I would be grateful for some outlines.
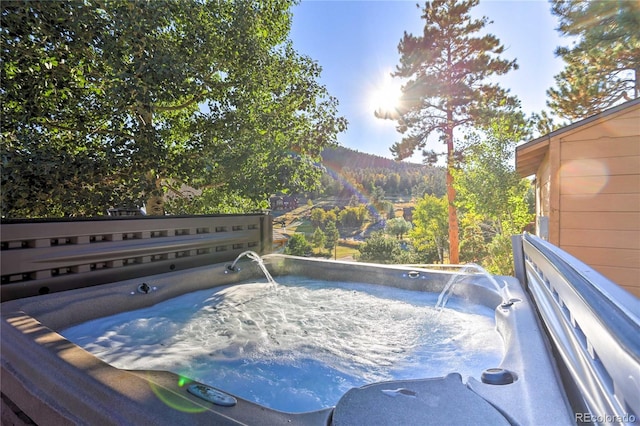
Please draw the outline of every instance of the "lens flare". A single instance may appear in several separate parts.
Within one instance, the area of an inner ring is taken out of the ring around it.
[[[154,382],[149,374],[147,380],[152,391],[165,405],[175,410],[187,413],[200,413],[206,411],[207,408],[191,401],[186,397],[177,392],[164,387]],[[179,376],[178,385],[181,389],[186,385],[192,382],[192,380],[183,376]],[[184,388],[185,396],[186,394],[186,388]]]
[[[595,195],[601,192],[608,182],[608,170],[607,166],[598,160],[590,159],[575,159],[567,162],[562,165],[560,169],[560,175],[562,182],[563,192],[569,194],[578,194],[585,195],[590,194]]]

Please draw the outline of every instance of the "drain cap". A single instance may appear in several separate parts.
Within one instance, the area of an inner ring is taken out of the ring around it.
[[[510,384],[514,382],[514,378],[513,374],[509,371],[505,369],[501,368],[491,368],[484,370],[481,376],[481,379],[483,383],[495,385],[501,385]]]

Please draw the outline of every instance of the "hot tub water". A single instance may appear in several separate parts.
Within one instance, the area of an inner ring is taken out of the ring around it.
[[[496,330],[493,310],[483,306],[469,305],[453,297],[444,309],[435,307],[438,294],[404,290],[376,285],[326,282],[296,277],[278,277],[278,284],[252,283],[220,287],[187,294],[151,307],[91,321],[62,331],[62,335],[117,368],[143,370],[167,370],[278,410],[293,412],[311,411],[331,406],[350,388],[384,380],[435,377],[454,372],[479,378],[484,369],[498,365],[503,356],[503,342]]]

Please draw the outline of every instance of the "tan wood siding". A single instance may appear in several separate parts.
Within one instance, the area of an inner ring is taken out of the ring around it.
[[[640,250],[640,231],[622,230],[605,230],[583,229],[569,229],[563,228],[561,239],[563,243],[561,248],[572,246],[594,247],[605,248],[619,248]]]
[[[548,151],[548,147],[550,140],[549,138],[543,140],[539,140],[534,143],[526,144],[517,148],[516,151],[516,169],[519,174],[524,177],[536,174],[536,172]]]
[[[588,229],[611,230],[640,230],[640,212],[568,212],[564,211],[560,213],[564,229]]]
[[[635,212],[639,211],[640,203],[640,194],[600,194],[595,196],[591,195],[562,195],[561,198],[562,211],[571,212],[571,211],[578,212],[582,211],[589,212],[613,212],[617,211],[626,212]]]
[[[640,269],[636,268],[629,268],[606,266],[591,266],[597,271],[615,283],[621,286],[631,293],[640,298]]]
[[[578,246],[565,246],[563,249],[577,258],[586,263],[600,273],[612,281],[638,297],[640,297],[640,269],[630,266],[631,265],[636,265],[640,263],[640,250],[601,248]]]
[[[536,171],[536,215],[548,218],[548,241],[571,253],[613,281],[640,296],[640,105],[636,102],[625,108],[619,108],[557,131],[526,146],[518,148],[522,170],[532,168],[534,160],[540,161]]]
[[[559,142],[561,156],[557,179],[560,183],[560,247],[583,261],[607,277],[636,295],[640,297],[640,107],[631,111],[591,123],[563,136]]]
[[[560,179],[558,179],[558,173],[561,163],[560,139],[554,139],[550,142],[549,149],[550,177],[549,204],[549,239],[548,241],[557,246],[561,245],[560,228],[561,227],[559,214],[561,210],[560,189]]]
[[[602,138],[603,137],[623,137],[627,136],[638,137],[640,134],[640,108],[636,107],[611,117],[606,117],[579,128],[574,131],[564,135],[562,138],[568,141],[577,141]]]
[[[598,160],[590,159],[566,160],[561,161],[560,178],[586,176],[600,176],[623,175],[638,175],[640,168],[640,156],[627,156],[623,157],[615,157],[603,158]]]
[[[616,138],[606,137],[598,139],[575,141],[568,141],[565,139],[562,145],[562,154],[563,160],[580,159],[598,159],[611,157],[628,156],[640,156],[640,136],[634,136],[618,137]]]
[[[630,264],[634,264],[640,261],[640,251],[631,249],[593,247],[573,246],[565,246],[564,250],[591,266],[607,266],[628,268]]]
[[[550,188],[551,175],[548,154],[542,162],[540,167],[537,172],[537,186],[539,191],[540,203],[537,207],[537,216],[549,216]]]
[[[640,187],[640,174],[631,176],[626,175],[610,176],[593,176],[567,177],[563,178],[563,184],[561,188],[561,195],[570,194],[616,194],[637,193]]]

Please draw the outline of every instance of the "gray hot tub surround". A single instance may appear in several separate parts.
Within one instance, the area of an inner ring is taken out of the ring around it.
[[[206,401],[192,394],[177,374],[161,371],[127,371],[114,368],[60,336],[56,331],[86,321],[124,311],[147,307],[184,293],[264,277],[255,262],[243,261],[239,272],[228,271],[228,262],[91,287],[10,301],[2,304],[2,392],[35,422],[41,424],[191,424],[306,424],[310,425],[383,424],[572,424],[574,417],[533,306],[517,279],[510,277],[495,277],[499,284],[508,287],[510,302],[506,304],[487,278],[476,274],[465,276],[452,290],[455,296],[494,308],[497,327],[505,342],[505,354],[500,365],[488,365],[485,379],[469,378],[465,381],[454,371],[445,377],[417,377],[413,380],[373,383],[347,392],[335,407],[313,412],[296,414],[279,412],[239,398],[234,406],[225,406]],[[408,267],[330,261],[268,254],[263,260],[275,278],[282,275],[299,275],[326,280],[361,282],[439,293],[451,277],[451,272]]]

